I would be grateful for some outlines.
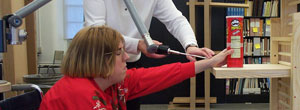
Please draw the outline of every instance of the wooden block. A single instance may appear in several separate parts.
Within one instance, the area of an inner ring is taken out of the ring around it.
[[[284,52],[280,52],[277,54],[284,56],[289,56],[290,58],[291,54],[292,53]]]
[[[168,110],[190,110],[191,109],[189,105],[190,104],[175,104],[171,102],[170,102],[168,106]],[[201,106],[198,106],[194,109],[198,110],[202,109],[201,110],[205,107]]]
[[[291,6],[296,5],[300,3],[300,1],[296,1],[298,0],[290,2],[289,1],[288,6]]]
[[[290,66],[291,66],[291,63],[289,62],[283,61],[279,61],[278,63],[283,65]]]
[[[191,2],[187,2],[187,5],[197,5],[200,6],[205,4],[202,2],[197,2],[194,4],[189,3]]]
[[[280,80],[279,79],[278,84],[279,84],[284,87],[289,88],[290,88],[290,84]]]
[[[290,99],[289,93],[288,95],[287,93],[280,91],[278,91],[278,94],[283,97]]]
[[[283,105],[284,107],[290,109],[290,105],[285,102],[281,100],[279,100],[279,104]]]
[[[176,97],[173,99],[173,103],[176,104],[189,104],[190,102],[190,97]],[[199,104],[200,103],[204,103],[205,102],[204,98],[197,97],[196,99],[196,103]],[[210,97],[210,103],[217,103],[217,98],[215,97]]]
[[[271,41],[286,41],[290,42],[291,41],[291,37],[271,37]]]

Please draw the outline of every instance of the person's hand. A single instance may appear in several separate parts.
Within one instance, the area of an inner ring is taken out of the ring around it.
[[[186,51],[188,54],[199,55],[200,56],[204,56],[209,59],[210,58],[215,54],[211,49],[205,48],[192,47],[188,47]],[[192,61],[196,61],[196,59],[195,58],[190,56],[186,56],[188,60]]]
[[[195,72],[196,74],[200,73],[206,69],[209,68],[214,67],[218,67],[222,66],[226,64],[226,57],[234,52],[232,51],[234,50],[229,50],[225,49],[213,57],[209,59],[201,60],[197,61],[193,64],[195,64]]]
[[[230,50],[225,49],[218,54],[211,58],[212,59],[209,59],[213,61],[211,63],[213,67],[218,67],[222,66],[226,64],[226,58],[227,56],[232,54],[234,51],[232,49]]]
[[[153,53],[149,53],[147,50],[147,46],[145,42],[143,41],[145,40],[139,40],[138,45],[138,50],[139,50],[145,55],[148,57],[153,58],[163,58],[167,56],[165,55],[164,55]],[[154,44],[158,45],[162,45],[162,43],[158,41],[154,40],[153,39]]]

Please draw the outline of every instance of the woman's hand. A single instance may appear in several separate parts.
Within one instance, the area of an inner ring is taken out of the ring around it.
[[[227,56],[232,54],[233,52],[232,48],[231,50],[224,49],[224,50],[220,52],[220,53],[215,56],[211,58],[212,62],[212,67],[218,67],[222,66],[226,64],[226,58]]]
[[[226,57],[234,52],[232,51],[234,50],[230,50],[224,49],[224,50],[220,52],[220,53],[209,59],[201,60],[195,62],[195,72],[196,74],[201,72],[208,68],[215,67],[217,67],[222,66],[226,64]]]

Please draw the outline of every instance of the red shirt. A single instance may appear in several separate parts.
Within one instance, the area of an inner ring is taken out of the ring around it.
[[[93,79],[94,78],[76,78],[65,76],[56,83],[46,94],[43,98],[40,106],[40,110],[126,110],[126,100],[129,100],[156,92],[181,82],[184,80],[195,76],[194,62],[190,62],[188,63],[176,63],[155,67],[148,68],[130,69],[126,72],[128,77],[121,83],[116,84],[108,88],[104,91],[100,89]]]

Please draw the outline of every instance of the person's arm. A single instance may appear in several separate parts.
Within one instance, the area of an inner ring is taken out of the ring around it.
[[[164,65],[156,67],[147,68],[131,69],[127,71],[128,76],[129,77],[125,79],[125,84],[128,88],[128,100],[147,95],[164,89],[181,82],[184,80],[189,78],[195,76],[195,73],[194,62],[190,62],[188,63],[183,63],[185,64],[180,63],[176,63]]]
[[[191,78],[189,77],[194,77],[196,72],[196,74],[201,72],[208,68],[216,66],[221,66],[225,64],[226,62],[226,56],[232,54],[234,50],[229,50],[229,51],[225,49],[217,55],[210,59],[203,60],[194,62],[184,63],[176,63],[155,67],[147,68],[131,69],[127,71],[128,76],[130,77],[125,80],[125,85],[127,85],[128,89],[128,100],[143,96],[162,90],[171,86],[179,83],[186,79]]]
[[[192,54],[204,56],[208,58],[211,58],[215,53],[211,50],[207,48],[199,48],[197,44],[197,39],[196,41],[195,35],[188,21],[176,7],[172,1],[173,0],[158,0],[156,6],[154,10],[154,14],[153,16],[157,18],[163,23],[164,23],[170,33],[172,33],[173,36],[178,39],[178,40],[186,51],[187,53]],[[188,59],[191,61],[195,61],[195,58],[191,57],[192,56],[187,56],[187,60]]]
[[[208,59],[197,61],[195,63],[195,72],[198,73],[202,72],[203,71],[208,68],[213,67],[218,67],[222,66],[226,64],[226,57],[234,52],[232,51],[234,50],[229,50],[225,49],[218,54],[210,59]]]
[[[157,2],[156,6],[154,10],[154,14],[153,16],[158,19],[166,26],[168,30],[174,37],[178,39],[179,43],[180,42],[184,49],[186,49],[188,45],[192,44],[197,46],[197,43],[194,32],[186,18],[186,17],[183,16],[181,12],[177,9],[172,0],[157,0]]]

